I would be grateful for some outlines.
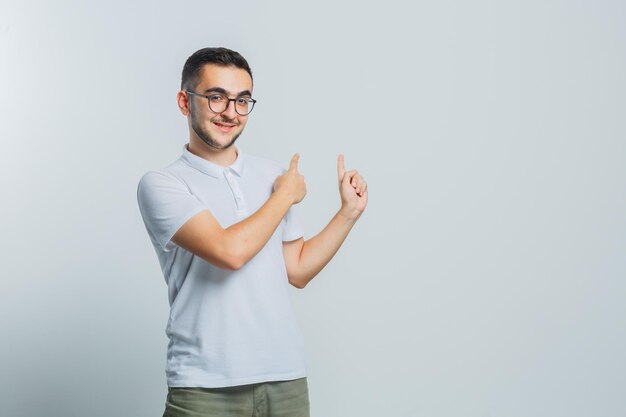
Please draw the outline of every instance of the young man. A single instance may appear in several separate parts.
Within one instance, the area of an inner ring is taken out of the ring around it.
[[[237,52],[223,48],[204,48],[189,57],[183,69],[181,90],[177,95],[178,107],[189,123],[189,139],[180,158],[164,168],[146,173],[138,185],[138,202],[146,228],[156,251],[167,284],[171,310],[166,330],[169,340],[166,373],[169,390],[164,416],[255,416],[290,417],[309,416],[309,401],[302,339],[290,304],[288,284],[302,289],[330,261],[365,208],[368,196],[367,184],[355,170],[346,172],[342,155],[337,159],[341,208],[319,234],[304,241],[301,226],[289,208],[303,199],[306,193],[304,179],[298,171],[298,153],[292,157],[288,171],[269,160],[243,153],[234,143],[242,132],[254,106],[252,73],[246,60]]]

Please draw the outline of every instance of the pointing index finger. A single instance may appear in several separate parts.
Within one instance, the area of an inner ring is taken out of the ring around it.
[[[338,173],[338,177],[340,181],[342,179],[345,172],[344,157],[344,155],[339,153],[337,165]]]

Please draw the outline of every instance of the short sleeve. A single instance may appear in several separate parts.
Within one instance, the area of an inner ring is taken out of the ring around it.
[[[283,219],[282,232],[282,241],[292,241],[298,239],[303,236],[303,229],[296,212],[294,206],[291,206]]]
[[[162,172],[152,171],[144,175],[140,180],[137,191],[137,197],[140,211],[147,230],[154,244],[159,246],[166,252],[171,250],[175,246],[171,240],[173,236],[184,223],[196,214],[207,209],[189,190],[183,182],[174,177]]]

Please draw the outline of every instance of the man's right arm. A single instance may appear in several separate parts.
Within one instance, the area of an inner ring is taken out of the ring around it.
[[[297,170],[299,155],[295,154],[291,161],[289,170],[277,178],[274,184],[274,191],[264,205],[249,217],[224,229],[220,225],[210,212],[205,210],[195,215],[181,226],[171,239],[175,244],[189,251],[217,267],[235,270],[240,268],[259,252],[270,238],[291,206],[301,201],[307,192],[304,179]]]

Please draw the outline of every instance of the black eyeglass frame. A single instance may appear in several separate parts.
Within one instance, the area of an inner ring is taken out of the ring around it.
[[[184,90],[186,93],[197,96],[206,98],[208,103],[209,108],[212,112],[217,113],[221,113],[225,112],[228,108],[231,101],[236,103],[234,103],[235,112],[241,116],[245,116],[249,115],[252,111],[257,100],[256,100],[251,97],[246,97],[249,103],[253,103],[252,104],[248,112],[244,114],[240,113],[237,109],[237,105],[236,104],[237,100],[241,99],[243,97],[231,98],[221,93],[217,93],[209,95],[205,95],[193,92],[188,90]],[[218,112],[212,109],[210,102],[210,98],[217,95],[223,97],[228,100],[226,106],[222,111]]]

